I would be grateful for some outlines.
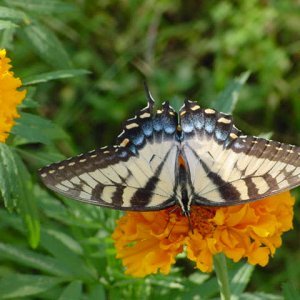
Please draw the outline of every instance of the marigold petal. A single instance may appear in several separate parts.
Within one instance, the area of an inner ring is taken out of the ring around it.
[[[4,142],[8,136],[11,129],[15,123],[15,119],[19,117],[19,115],[16,108],[23,100],[25,98],[26,92],[25,90],[21,91],[16,90],[23,84],[20,79],[14,77],[14,74],[11,70],[10,59],[6,57],[6,52],[4,49],[0,49],[0,105],[1,109],[0,114],[0,142]]]
[[[183,246],[186,235],[188,231],[188,224],[186,218],[178,218],[171,215],[165,211],[158,212],[136,213],[130,212],[118,220],[118,226],[115,230],[112,237],[115,241],[115,245],[117,250],[117,257],[122,259],[123,264],[126,268],[126,273],[136,277],[142,277],[146,275],[156,273],[159,271],[163,273],[168,273],[172,264],[174,264],[176,255],[183,251]]]
[[[174,262],[176,255],[182,251],[185,244],[188,258],[196,263],[197,268],[204,272],[211,272],[213,265],[213,255],[221,252],[236,262],[243,258],[247,259],[249,263],[264,266],[268,263],[270,257],[281,244],[281,237],[282,233],[292,228],[293,208],[294,200],[288,191],[281,194],[251,203],[236,206],[215,208],[198,206],[192,207],[190,221],[194,231],[190,231],[189,220],[178,212],[170,213],[170,209],[158,212],[146,213],[129,213],[120,219],[113,235],[117,251],[117,256],[123,260],[123,265],[127,268],[126,273],[135,276],[144,276],[148,274],[158,272],[167,273]]]
[[[269,260],[270,250],[268,247],[258,246],[257,247],[253,247],[252,251],[247,255],[248,259],[248,263],[252,264],[253,265],[259,264],[261,266],[266,266]]]
[[[213,262],[213,257],[211,251],[209,250],[208,243],[202,236],[199,232],[195,231],[194,234],[190,235],[186,242],[187,248],[187,256],[190,260],[195,261],[197,268],[201,270],[203,272],[209,272],[212,270]],[[216,242],[216,241],[212,239],[209,242],[211,248],[215,248],[213,246]]]
[[[216,212],[216,213],[213,219],[212,220],[215,224],[219,226],[224,224],[225,220],[225,211],[221,209],[218,209]]]

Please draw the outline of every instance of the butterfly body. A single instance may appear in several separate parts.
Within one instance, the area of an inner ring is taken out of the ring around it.
[[[166,102],[155,112],[153,108],[154,101],[148,92],[148,105],[136,113],[134,118],[129,119],[125,122],[123,131],[118,137],[115,146],[101,148],[45,167],[40,170],[41,179],[49,188],[66,196],[85,202],[114,209],[143,211],[164,209],[178,204],[185,215],[189,215],[191,205],[201,205],[222,206],[239,204],[260,199],[300,185],[300,148],[295,146],[251,136],[245,136],[234,125],[231,116],[214,110],[201,108],[197,102],[186,101],[178,113]]]

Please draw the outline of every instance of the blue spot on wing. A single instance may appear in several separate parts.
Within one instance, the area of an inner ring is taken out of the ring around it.
[[[215,117],[214,115],[210,116],[207,115],[205,121],[205,128],[206,132],[210,134],[214,131],[216,122]]]
[[[145,136],[149,137],[150,136],[153,134],[153,129],[152,120],[148,120],[141,123],[141,128]]]
[[[187,117],[185,117],[182,121],[181,127],[182,125],[182,129],[185,133],[189,133],[193,131],[194,127],[193,123],[191,118]]]
[[[156,116],[154,120],[153,121],[153,127],[155,131],[161,131],[163,127],[161,120],[161,118],[157,116]]]
[[[200,112],[195,113],[193,116],[194,127],[199,130],[201,130],[203,127],[205,123],[205,120],[204,115],[202,111],[198,111]]]
[[[227,138],[229,133],[228,130],[224,130],[226,129],[222,127],[218,127],[218,125],[215,130],[215,135],[217,140],[223,141]]]
[[[131,139],[132,143],[133,143],[137,146],[138,146],[142,144],[144,140],[144,136],[142,132],[141,131],[137,131],[139,132],[136,132],[136,134],[132,135]]]

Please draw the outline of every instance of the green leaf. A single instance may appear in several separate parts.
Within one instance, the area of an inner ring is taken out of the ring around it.
[[[3,225],[5,227],[10,227],[23,235],[24,235],[26,230],[23,225],[22,221],[18,215],[10,213],[8,213],[8,211],[4,209],[0,208],[0,215],[1,225]]]
[[[63,46],[59,40],[53,32],[49,30],[45,27],[40,24],[34,24],[32,23],[24,27],[24,33],[27,38],[41,58],[54,67],[59,69],[63,68],[67,69],[71,67],[71,62],[69,57]]]
[[[273,294],[266,293],[260,292],[256,292],[252,293],[245,293],[240,296],[239,300],[283,300],[283,298],[284,297]],[[298,298],[293,298],[296,299]]]
[[[75,240],[70,236],[63,232],[57,230],[49,229],[47,230],[47,234],[51,235],[54,238],[58,241],[59,241],[69,249],[69,251],[73,251],[72,252],[80,255],[84,253],[83,252],[81,245]]]
[[[18,174],[18,181],[20,185],[20,199],[19,204],[20,212],[25,223],[27,227],[29,235],[29,243],[32,248],[36,248],[39,242],[40,238],[40,226],[37,208],[35,198],[33,192],[33,186],[32,182],[31,177],[26,167],[18,155],[15,154],[14,157],[17,166]]]
[[[39,104],[35,101],[34,100],[27,97],[26,97],[22,103],[17,107],[21,109],[24,108],[35,108],[39,107]]]
[[[18,25],[10,21],[8,21],[0,20],[0,30],[7,29],[15,28],[19,26]]]
[[[21,104],[18,105],[18,107],[21,111],[22,109],[23,108],[35,108],[40,106],[38,102],[34,100],[34,98],[36,91],[37,88],[33,86],[29,87],[27,87],[27,91],[26,96],[24,100]]]
[[[5,2],[10,5],[13,6],[26,10],[34,12],[41,14],[62,13],[71,12],[69,11],[74,11],[76,7],[74,5],[60,1],[54,0],[48,1],[50,0],[25,0],[27,1],[21,0],[6,0]]]
[[[10,147],[5,144],[0,143],[0,192],[3,199],[4,200],[4,204],[7,209],[11,211],[13,208],[17,207],[17,201],[20,200],[21,190],[20,181],[15,179],[19,177],[19,173],[16,164],[14,155]]]
[[[212,103],[212,107],[221,112],[228,113],[232,113],[236,105],[240,91],[242,87],[245,83],[250,75],[250,72],[245,72],[228,84],[228,85],[218,98]]]
[[[10,27],[12,28],[7,28],[3,30],[2,31],[0,37],[0,44],[2,48],[8,49],[12,49],[14,45],[13,43],[13,39],[16,31],[16,27]]]
[[[294,285],[290,282],[287,282],[282,284],[283,295],[285,300],[289,300],[300,299],[300,295],[299,291],[297,291]]]
[[[32,275],[15,274],[4,277],[0,281],[0,299],[9,299],[13,298],[29,296],[38,294],[47,290],[63,282],[63,279],[60,279],[48,276],[36,275]]]
[[[0,242],[0,257],[11,260],[13,262],[30,267],[34,269],[40,270],[54,275],[63,277],[69,276],[72,274],[67,271],[61,263],[61,262],[54,258],[47,255],[41,254],[34,251],[29,250],[19,247],[14,246]]]
[[[70,299],[74,300],[78,300],[82,299],[82,283],[79,281],[73,281],[75,282],[71,282],[64,290],[60,296],[58,300],[70,300]]]
[[[42,230],[41,239],[41,245],[46,249],[56,258],[62,263],[67,270],[77,278],[85,281],[95,279],[97,275],[96,270],[90,266],[88,267],[82,258],[77,254],[73,251],[73,247],[65,242],[67,241],[62,241],[61,239],[54,230]],[[73,239],[70,236],[69,239]]]
[[[40,229],[37,209],[34,201],[35,199],[32,192],[32,181],[30,175],[22,161],[19,157],[10,147],[5,144],[0,143],[0,187],[1,195],[4,200],[5,207],[10,210],[16,207],[18,207],[28,230],[29,236],[29,242],[32,247],[36,247],[39,241],[39,233]]]
[[[24,160],[28,161],[34,166],[37,168],[47,165],[56,161],[60,161],[65,159],[66,157],[59,152],[54,150],[53,148],[53,151],[43,149],[39,150],[33,149],[24,149],[18,148],[16,149],[20,155]]]
[[[60,70],[52,72],[45,73],[28,77],[23,79],[23,86],[26,86],[45,82],[58,79],[67,78],[84,75],[89,74],[90,72],[86,70],[82,69],[68,69],[64,70]]]
[[[232,300],[236,299],[236,300],[240,299],[240,296],[244,291],[251,278],[251,276],[254,270],[254,266],[245,263],[236,273],[233,277],[231,281],[231,289],[232,297],[231,295]]]
[[[231,299],[231,294],[229,280],[228,270],[226,258],[224,254],[225,253],[218,253],[213,256],[214,267],[218,283],[220,289],[220,293],[221,299]]]
[[[98,284],[92,288],[88,298],[90,300],[103,300],[107,299],[105,292],[104,286],[99,284]]]
[[[1,6],[0,7],[0,19],[9,19],[21,21],[27,20],[29,19],[25,13],[21,11],[19,11],[14,9]]]
[[[199,285],[200,284],[189,283],[183,296],[182,295],[182,300],[194,299],[193,298],[193,297],[197,297],[197,295],[202,295],[200,296],[204,298],[202,299],[208,299],[212,297],[217,295],[219,291],[219,288],[218,283],[215,277],[213,277]]]
[[[59,127],[50,121],[36,115],[28,113],[22,112],[20,118],[16,120],[16,125],[12,128],[11,132],[25,139],[17,142],[18,144],[31,143],[37,143],[52,144],[53,140],[60,139],[68,139],[68,135]]]

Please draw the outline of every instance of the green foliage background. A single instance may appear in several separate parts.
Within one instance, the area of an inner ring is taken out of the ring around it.
[[[146,77],[153,94],[159,103],[167,99],[178,109],[185,98],[197,99],[202,106],[224,108],[230,112],[236,93],[241,93],[233,112],[236,125],[248,134],[267,136],[288,143],[300,145],[300,6],[297,0],[279,1],[241,1],[115,0],[68,1],[50,0],[0,0],[0,47],[7,49],[14,66],[14,72],[22,79],[28,90],[27,97],[21,108],[22,115],[14,128],[7,144],[0,147],[0,184],[3,201],[0,210],[0,299],[171,299],[210,299],[219,295],[215,274],[202,274],[182,257],[169,276],[154,275],[143,279],[135,279],[125,276],[120,262],[115,259],[115,251],[110,236],[119,212],[76,203],[53,194],[40,185],[36,169],[54,161],[114,142],[123,121],[145,104],[143,81]],[[299,299],[300,277],[299,200],[295,207],[294,230],[285,234],[283,244],[267,267],[254,269],[244,264],[229,264],[231,285],[235,299]],[[251,74],[246,84],[241,86],[248,70]]]

